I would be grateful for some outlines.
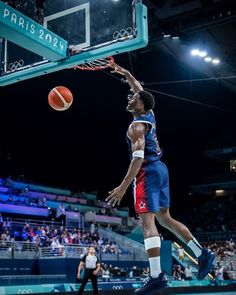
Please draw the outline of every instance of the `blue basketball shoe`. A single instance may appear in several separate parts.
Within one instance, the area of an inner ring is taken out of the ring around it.
[[[153,278],[150,276],[146,279],[142,287],[138,289],[135,290],[134,294],[137,295],[150,294],[150,292],[160,289],[168,287],[167,281],[168,281],[166,276],[164,273],[160,273],[160,274],[157,278]]]
[[[202,249],[202,253],[198,258],[198,269],[199,267],[197,278],[200,280],[204,279],[210,271],[214,263],[216,257],[213,251],[210,250],[206,248],[204,248]]]

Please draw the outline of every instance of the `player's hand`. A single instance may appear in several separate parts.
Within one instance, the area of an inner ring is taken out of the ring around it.
[[[77,279],[80,279],[80,274],[77,274]]]
[[[117,205],[119,206],[122,199],[126,191],[127,190],[125,190],[120,186],[117,187],[111,191],[107,192],[109,193],[109,195],[106,199],[107,202],[108,200],[108,204],[113,206],[113,207]]]
[[[97,275],[98,272],[95,270],[93,271],[93,275]]]
[[[120,74],[124,76],[125,74],[129,73],[129,71],[123,68],[115,63],[112,65],[111,64],[111,68],[115,69],[114,70],[110,72],[112,73],[116,73]]]

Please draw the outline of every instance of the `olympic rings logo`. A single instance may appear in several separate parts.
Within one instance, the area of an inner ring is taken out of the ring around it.
[[[123,286],[119,285],[115,285],[111,288],[114,290],[123,290]]]
[[[120,30],[121,31],[115,31],[113,34],[113,38],[117,40],[118,39],[126,37],[130,37],[128,36],[132,35],[133,31],[134,30],[130,27],[128,27],[128,28]]]
[[[33,293],[32,289],[18,289],[17,295],[18,294],[32,294]]]
[[[14,71],[14,70],[18,69],[24,65],[24,60],[20,59],[22,60],[16,61],[14,62],[9,64],[8,67],[8,68],[10,71]]]

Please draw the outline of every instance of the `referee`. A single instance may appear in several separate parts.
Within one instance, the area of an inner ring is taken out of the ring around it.
[[[87,254],[83,256],[79,265],[78,268],[77,278],[80,279],[80,273],[82,269],[84,269],[84,273],[81,285],[79,289],[78,295],[82,295],[85,287],[89,279],[91,279],[92,284],[93,288],[93,293],[94,295],[98,295],[97,275],[100,269],[100,262],[98,258],[95,254],[95,250],[94,246],[89,246],[88,250],[88,254]]]

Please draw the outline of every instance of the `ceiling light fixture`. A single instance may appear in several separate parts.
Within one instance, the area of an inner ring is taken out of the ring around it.
[[[192,50],[191,51],[191,55],[194,56],[198,56],[199,54],[199,49],[194,49]]]
[[[204,61],[207,62],[211,62],[212,61],[212,57],[208,56],[204,58]]]
[[[205,51],[200,51],[198,55],[200,56],[198,57],[206,57],[207,56],[207,52]]]
[[[213,60],[212,58],[212,63],[216,65],[220,63],[220,60],[218,58],[214,58]]]

